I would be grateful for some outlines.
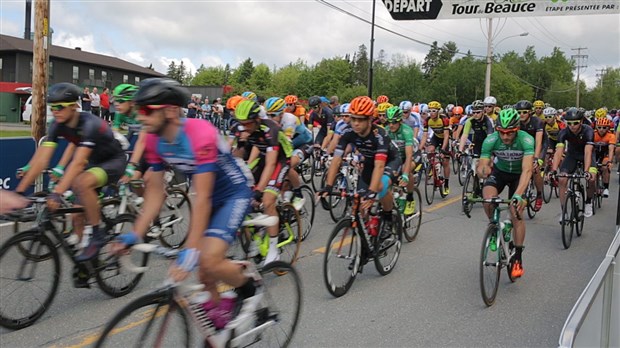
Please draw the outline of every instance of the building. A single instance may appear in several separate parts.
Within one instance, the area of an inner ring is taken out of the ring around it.
[[[82,87],[98,87],[100,91],[104,87],[112,88],[121,83],[139,84],[141,80],[151,77],[164,77],[165,75],[154,70],[131,63],[114,57],[83,51],[78,47],[74,49],[51,45],[49,63],[49,84],[61,82],[71,82]],[[5,35],[0,35],[0,122],[20,122],[22,108],[29,95],[14,90],[18,87],[31,86],[32,81],[33,41]]]

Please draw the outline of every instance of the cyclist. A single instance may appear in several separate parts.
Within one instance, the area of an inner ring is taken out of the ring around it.
[[[389,101],[389,97],[385,95],[379,95],[376,100],[376,105],[378,105],[382,103],[388,103]]]
[[[413,108],[411,101],[404,101],[399,104],[399,108],[403,111],[402,119],[405,124],[412,128],[414,137],[419,140],[419,133],[421,129],[421,122],[419,113],[412,110]]]
[[[551,172],[549,174],[550,179],[554,179],[555,175],[559,169],[561,173],[568,174],[574,173],[577,166],[578,162],[582,162],[589,182],[587,186],[587,196],[584,209],[584,217],[591,217],[593,213],[592,208],[592,198],[594,191],[594,181],[597,170],[595,166],[593,148],[594,134],[593,129],[584,123],[584,111],[573,107],[567,110],[564,117],[567,127],[559,132],[558,139]],[[561,205],[564,206],[566,198],[567,177],[562,177],[558,179]],[[560,165],[560,160],[565,153],[565,157]],[[565,149],[565,143],[570,145]],[[560,213],[560,222],[562,221],[562,217]]]
[[[379,104],[376,108],[376,114],[377,116],[373,123],[377,124],[377,125],[385,128],[387,122],[386,117],[386,113],[389,108],[393,107],[393,105],[388,102],[387,102]]]
[[[596,124],[596,131],[594,134],[594,144],[595,156],[597,161],[596,163],[601,165],[602,172],[598,175],[602,175],[603,187],[604,188],[603,195],[605,198],[609,197],[609,184],[611,168],[616,142],[616,138],[611,129],[613,124],[608,118],[600,118]]]
[[[469,117],[469,114],[464,114],[464,110],[462,106],[457,106],[454,111],[454,115],[459,117],[459,119],[455,129],[454,128],[453,135],[454,139],[460,139],[461,135],[462,135],[462,131],[466,122]]]
[[[551,107],[543,109],[543,113],[545,122],[545,131],[547,138],[548,143],[547,150],[547,154],[553,156],[556,148],[557,142],[557,137],[559,133],[562,129],[566,128],[566,124],[559,119],[557,110]]]
[[[373,100],[365,96],[360,96],[353,99],[350,104],[351,123],[342,136],[336,149],[332,163],[328,170],[325,187],[316,194],[325,196],[332,191],[333,184],[340,167],[346,149],[349,144],[353,145],[358,152],[363,156],[363,167],[357,189],[363,196],[362,209],[366,210],[370,208],[375,200],[379,200],[383,208],[383,214],[382,218],[384,222],[381,234],[382,238],[386,238],[392,229],[393,196],[390,189],[394,173],[398,170],[400,163],[398,151],[387,135],[386,130],[372,123],[372,119],[375,112],[375,108]]]
[[[493,122],[495,122],[497,118],[497,113],[496,115],[495,109],[497,102],[496,98],[492,96],[488,96],[483,100],[484,106],[484,112],[486,116],[490,118]]]
[[[350,122],[350,103],[345,103],[340,106],[340,110],[339,112],[342,117],[342,119],[336,123],[333,136],[329,146],[327,150],[327,155],[332,155],[338,144],[342,135],[344,134],[344,130],[349,126]]]
[[[107,122],[88,112],[78,112],[78,101],[81,94],[80,88],[70,83],[58,83],[49,88],[47,100],[54,115],[54,120],[49,129],[46,141],[38,149],[26,167],[22,168],[23,176],[15,191],[22,194],[34,180],[48,165],[57,146],[59,137],[64,137],[69,143],[53,172],[59,180],[48,200],[48,206],[52,209],[57,209],[62,201],[62,194],[70,188],[74,191],[85,211],[86,224],[84,230],[93,232],[88,245],[75,260],[79,262],[87,261],[95,257],[105,242],[105,231],[100,231],[100,212],[97,189],[111,182],[116,182],[121,177],[126,164],[125,154],[119,142],[115,137]],[[82,226],[77,217],[75,227],[76,233],[80,235]]]
[[[252,180],[244,164],[232,157],[229,147],[221,140],[217,129],[206,120],[182,118],[182,107],[190,93],[175,81],[162,78],[151,78],[143,81],[134,99],[139,108],[139,118],[148,134],[146,142],[145,155],[153,171],[146,183],[144,209],[135,222],[133,232],[121,234],[118,239],[117,251],[124,246],[130,246],[141,241],[153,219],[158,215],[165,198],[163,173],[164,161],[192,176],[195,195],[193,200],[190,227],[187,239],[176,261],[167,272],[174,281],[183,281],[194,269],[199,268],[199,278],[211,295],[211,299],[203,305],[217,328],[223,328],[231,318],[235,305],[250,305],[251,301],[243,302],[257,293],[257,286],[240,266],[226,259],[226,253],[249,207],[252,194],[250,186]],[[216,286],[219,280],[237,288],[238,299],[221,299]]]
[[[333,133],[331,130],[331,126],[333,122],[333,115],[330,108],[322,105],[321,97],[317,96],[309,97],[308,103],[312,109],[309,122],[309,128],[312,129],[314,122],[318,123],[320,127],[315,139],[314,146],[322,149],[326,149]]]
[[[544,102],[541,100],[536,100],[535,102],[534,100],[533,107],[534,115],[532,116],[535,116],[540,119],[544,121],[544,114],[543,112],[546,107]]]
[[[428,143],[428,152],[433,153],[437,148],[442,153],[446,155],[443,160],[444,176],[445,184],[443,190],[444,196],[449,194],[450,161],[449,154],[449,141],[450,135],[449,122],[447,118],[439,116],[439,109],[441,109],[441,104],[436,101],[431,101],[428,105],[430,116],[424,123],[424,132],[422,136],[422,140],[420,146],[421,149],[425,149],[427,145],[429,127],[435,133]],[[436,175],[440,175],[440,173],[436,173]]]
[[[237,149],[234,154],[242,158],[244,153],[249,151],[250,155],[247,161],[252,169],[256,184],[254,188],[254,197],[256,201],[262,201],[265,214],[277,218],[276,199],[280,192],[285,179],[290,169],[290,160],[293,150],[291,142],[281,130],[280,126],[274,121],[270,119],[263,119],[259,118],[260,106],[255,101],[245,100],[238,104],[235,111],[235,117],[239,124],[236,134],[237,138]],[[277,246],[278,240],[279,224],[266,228],[270,237],[269,250],[264,262],[266,264],[279,259],[279,255]]]
[[[482,104],[479,100],[472,103],[472,117],[468,118],[464,125],[462,134],[459,142],[459,146],[457,155],[460,156],[463,152],[469,139],[473,143],[473,153],[474,157],[479,157],[481,153],[483,143],[487,136],[494,132],[493,122],[487,114],[483,112]]]
[[[402,165],[401,175],[399,179],[399,185],[407,188],[407,195],[404,210],[404,215],[412,215],[415,211],[415,203],[413,195],[413,189],[415,185],[414,178],[409,176],[414,176],[414,168],[416,168],[416,162],[420,162],[420,153],[417,141],[414,136],[413,130],[407,125],[402,122],[403,112],[399,107],[393,106],[386,111],[386,116],[388,135],[397,147],[399,152]]]
[[[288,95],[284,98],[286,105],[285,111],[292,114],[299,118],[301,123],[306,123],[306,109],[302,106],[299,103],[298,97],[295,95]]]
[[[520,130],[520,120],[519,113],[514,109],[503,109],[498,116],[496,132],[486,137],[482,146],[480,160],[477,167],[478,176],[486,180],[483,186],[483,197],[487,199],[499,196],[505,187],[509,188],[508,196],[516,203],[511,208],[511,218],[514,230],[515,253],[511,276],[515,278],[520,277],[524,274],[522,254],[524,247],[524,241],[526,232],[525,221],[515,217],[517,211],[521,214],[526,203],[522,196],[525,192],[531,178],[535,143],[534,138],[526,132]],[[485,204],[484,208],[488,218],[492,218],[493,208],[491,204]],[[491,170],[491,155],[495,156],[495,162]],[[490,248],[496,248],[495,244]]]
[[[544,181],[540,174],[540,170],[544,163],[543,154],[546,154],[546,137],[544,131],[544,123],[540,118],[531,116],[532,112],[532,103],[526,100],[521,100],[515,104],[515,109],[519,112],[521,119],[520,129],[526,132],[535,139],[535,144],[534,165],[533,169],[534,175],[533,179],[536,190],[537,190],[534,208],[538,212],[541,208],[543,203],[542,192]],[[544,104],[542,101],[536,101]]]

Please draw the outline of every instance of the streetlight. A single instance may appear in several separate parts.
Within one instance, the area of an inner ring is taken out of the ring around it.
[[[488,20],[489,25],[488,26],[487,54],[487,61],[485,81],[485,97],[490,95],[491,74],[492,58],[493,54],[492,31],[492,20],[490,17]],[[523,32],[523,33],[506,37],[498,42],[496,46],[500,43],[507,39],[515,37],[523,36],[527,36],[530,34],[527,32]]]

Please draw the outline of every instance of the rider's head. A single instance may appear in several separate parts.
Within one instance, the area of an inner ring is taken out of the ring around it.
[[[403,116],[403,112],[399,107],[393,106],[386,111],[386,120],[389,126],[389,128],[391,132],[395,132],[399,129]]]
[[[295,95],[287,95],[284,99],[284,100],[286,104],[286,112],[292,113],[296,110],[298,101],[298,97]]]
[[[58,83],[51,86],[48,90],[47,102],[51,109],[56,122],[60,123],[64,123],[72,119],[78,114],[78,101],[81,94],[81,91],[79,87],[70,83]]]
[[[545,107],[545,103],[541,100],[535,100],[533,104],[534,112],[536,115],[540,115],[542,114]]]
[[[267,99],[264,104],[267,115],[271,117],[277,121],[275,122],[280,122],[280,117],[284,111],[285,107],[285,103],[284,99],[277,97],[272,97]]]
[[[174,80],[165,78],[150,78],[142,81],[138,91],[134,96],[134,102],[138,108],[139,120],[144,126],[147,132],[162,135],[168,126],[178,123],[183,112],[182,107],[186,104],[190,97],[189,91]]]
[[[613,126],[613,122],[607,118],[601,118],[596,121],[596,129],[600,136],[604,136],[612,127]]]
[[[228,109],[232,117],[234,117],[234,113],[237,106],[241,101],[246,100],[246,98],[245,98],[240,95],[235,95],[227,99],[226,104],[226,109]]]
[[[495,97],[491,96],[487,96],[483,101],[485,110],[484,108],[485,113],[489,115],[493,114],[495,110],[494,109],[497,103],[497,101]]]
[[[235,118],[240,124],[244,128],[239,128],[243,131],[246,131],[252,133],[258,129],[260,121],[259,115],[261,110],[260,106],[257,102],[250,100],[244,100],[238,104],[235,113]]]
[[[120,84],[115,88],[113,92],[114,104],[116,111],[122,114],[127,115],[132,109],[134,105],[133,99],[135,95],[138,90],[137,86],[129,84]]]
[[[385,103],[380,103],[376,108],[376,112],[377,112],[379,119],[380,124],[385,124],[386,120],[386,113],[389,108],[393,107],[393,105],[388,102],[383,102]]]
[[[544,118],[546,123],[551,125],[555,123],[557,114],[557,110],[555,108],[551,107],[548,107],[543,110],[543,112]]]
[[[320,116],[321,110],[322,112],[321,102],[321,98],[318,96],[313,96],[308,99],[308,104],[311,109],[315,112],[317,112]]]
[[[518,102],[517,102],[514,107],[519,113],[521,120],[521,122],[528,122],[531,115],[532,107],[532,103],[526,100],[522,100]]]
[[[375,108],[374,101],[370,98],[366,96],[360,96],[355,98],[351,102],[349,111],[351,115],[351,121],[350,123],[353,130],[356,134],[362,135],[366,135],[372,126],[372,120],[375,112]]]
[[[471,107],[472,117],[477,120],[481,119],[484,115],[484,104],[482,100],[474,100],[476,101],[472,102]]]
[[[567,110],[564,116],[567,126],[572,133],[576,134],[580,131],[584,116],[584,112],[578,108],[572,107]]]
[[[440,103],[437,101],[432,101],[428,103],[428,105],[430,116],[431,118],[435,119],[439,116],[439,112],[441,108],[441,103]]]
[[[498,116],[496,130],[498,131],[500,138],[504,144],[509,145],[513,143],[516,137],[520,127],[520,120],[519,113],[513,108],[509,109],[502,110]]]

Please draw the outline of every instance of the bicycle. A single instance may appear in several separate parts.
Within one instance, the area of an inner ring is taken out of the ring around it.
[[[407,215],[404,214],[407,193],[404,187],[393,185],[394,199],[395,206],[397,207],[402,220],[402,229],[405,237],[408,242],[412,242],[417,237],[422,221],[422,201],[421,194],[416,186],[413,189],[413,201],[415,206],[413,214]]]
[[[447,196],[443,191],[445,179],[443,177],[443,164],[444,155],[441,153],[438,154],[434,152],[428,154],[430,164],[424,173],[425,177],[425,195],[426,201],[430,206],[434,200],[435,191],[439,191],[441,197],[444,198]]]
[[[461,155],[458,160],[458,172],[454,172],[458,175],[459,184],[464,187],[465,181],[469,172],[472,167],[472,156],[471,152],[473,148],[473,144],[466,147],[464,152]],[[475,170],[475,166],[473,166],[474,172]]]
[[[312,189],[307,185],[303,185],[298,189],[300,189],[304,202],[303,206],[298,210],[302,224],[302,236],[301,241],[305,240],[308,236],[312,229],[316,211],[316,208],[314,200],[314,193]],[[283,190],[282,194],[280,197],[280,202],[285,202],[290,203],[291,198],[285,198],[289,194],[294,194],[287,189],[291,186],[288,180],[286,178],[284,187],[288,187]]]
[[[332,193],[338,192],[341,194],[330,194],[327,198],[331,219],[336,223],[346,216],[352,204],[351,200],[345,195],[343,193],[353,192],[357,187],[359,175],[357,166],[353,161],[353,156],[348,156],[343,159],[340,170],[335,179]]]
[[[114,297],[124,296],[135,288],[142,276],[138,274],[126,274],[118,262],[118,258],[108,254],[107,243],[116,237],[115,230],[128,231],[133,229],[133,221],[122,215],[112,221],[104,219],[106,236],[106,244],[95,259],[82,263],[77,262],[78,250],[72,240],[77,236],[71,231],[64,231],[65,222],[59,224],[53,222],[70,218],[68,214],[84,213],[84,207],[71,207],[67,202],[63,202],[63,207],[51,212],[47,207],[47,197],[33,197],[36,226],[12,236],[0,247],[0,258],[2,278],[0,293],[0,326],[15,330],[30,326],[46,312],[55,297],[61,277],[61,259],[59,249],[63,250],[74,265],[73,277],[75,286],[81,288],[85,287],[90,288],[90,279],[94,277],[101,290],[108,295]],[[20,219],[20,212],[16,212],[2,218],[16,221]],[[144,255],[133,263],[146,265],[148,258]],[[31,309],[26,308],[32,302]],[[44,278],[39,280],[38,275]],[[120,224],[120,229],[115,228]]]
[[[201,338],[207,347],[243,347],[255,344],[269,344],[268,340],[273,337],[277,346],[286,347],[290,344],[297,327],[302,305],[302,291],[300,278],[292,265],[279,261],[273,262],[257,271],[255,265],[248,261],[233,261],[244,266],[246,274],[260,284],[255,295],[239,303],[235,309],[233,319],[223,329],[216,329],[202,305],[201,292],[205,286],[201,284],[190,285],[166,280],[161,287],[131,302],[118,312],[105,326],[94,347],[132,346],[139,347],[189,347],[197,344],[192,337],[192,326],[198,329]],[[148,253],[153,253],[170,258],[175,258],[174,250],[147,244],[139,244],[131,248]],[[219,284],[218,291],[233,293],[230,286]],[[147,270],[143,267],[127,267],[139,273]]]
[[[482,191],[484,180],[480,179],[475,171],[477,160],[480,155],[474,155],[472,159],[468,160],[469,165],[466,176],[465,181],[463,185],[462,196],[462,210],[465,215],[470,213],[476,200],[477,199],[482,197]],[[470,156],[468,154],[468,159]]]
[[[562,238],[562,242],[565,249],[569,248],[572,242],[573,232],[577,233],[577,236],[581,236],[585,220],[584,216],[585,202],[585,189],[580,179],[585,179],[586,175],[578,163],[575,174],[557,174],[556,177],[564,177],[568,178],[566,197],[565,203],[562,209],[561,230]]]
[[[543,177],[544,181],[543,192],[543,199],[545,203],[549,203],[554,192],[557,199],[559,196],[558,185],[557,180],[549,180],[546,174],[550,172],[552,167],[553,157],[553,152],[548,152],[545,161],[545,165],[544,170],[540,173]]]
[[[379,217],[379,211],[375,212],[371,209],[367,213],[360,210],[361,198],[357,192],[345,194],[353,199],[351,215],[340,220],[333,230],[328,240],[324,255],[323,272],[325,284],[329,293],[336,297],[342,296],[348,292],[357,274],[362,272],[364,267],[368,262],[373,261],[378,272],[382,275],[388,275],[394,268],[399,256],[402,244],[402,233],[401,220],[396,209],[392,210],[392,229],[389,236],[380,237],[384,222]],[[340,281],[336,280],[337,274],[344,278]]]
[[[600,163],[597,163],[597,174],[595,182],[595,188],[593,198],[592,200],[593,214],[596,214],[596,210],[602,208],[604,187],[603,180],[603,171],[607,171],[611,170],[606,166],[604,166]]]
[[[324,174],[329,166],[328,161],[328,157],[323,154],[323,150],[318,146],[313,147],[312,155],[313,159],[312,161],[311,177],[312,175],[311,185],[314,191],[317,192],[323,187],[324,183]],[[328,208],[324,206],[327,211]],[[316,181],[318,176],[318,182]]]
[[[517,279],[512,277],[513,259],[515,252],[512,229],[512,223],[509,219],[500,223],[500,216],[502,211],[510,209],[510,205],[514,205],[513,201],[495,197],[487,199],[474,199],[475,202],[494,204],[493,214],[487,227],[483,241],[480,256],[479,270],[481,295],[484,303],[488,306],[492,306],[494,304],[498,290],[500,277],[502,268],[506,268],[508,276],[512,283]],[[522,220],[518,212],[516,218]],[[507,207],[500,207],[500,204],[505,204]],[[469,212],[466,217],[471,218]]]
[[[528,185],[524,194],[523,199],[527,201],[527,213],[529,218],[532,219],[536,216],[536,214],[539,210],[535,209],[535,203],[537,196],[537,192],[534,181],[534,173],[529,181]]]

